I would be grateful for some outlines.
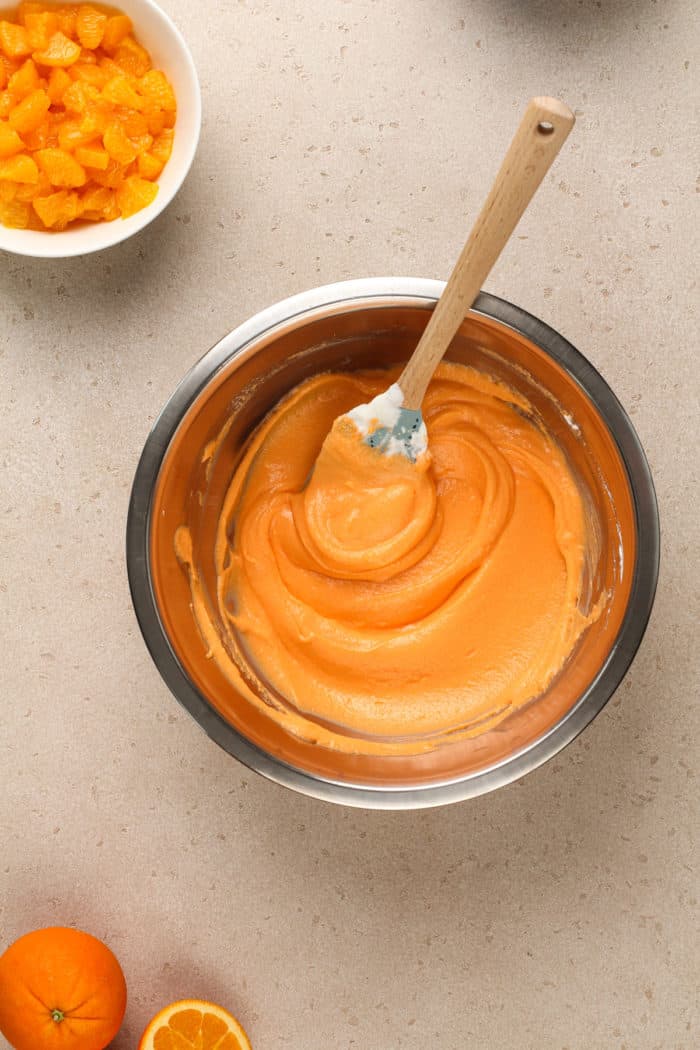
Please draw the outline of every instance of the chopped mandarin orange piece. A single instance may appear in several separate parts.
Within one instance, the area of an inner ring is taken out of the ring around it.
[[[105,100],[116,105],[122,106],[136,110],[140,110],[144,105],[144,99],[132,85],[128,76],[122,73],[109,79],[103,89],[102,95]]]
[[[176,101],[173,89],[164,74],[158,70],[151,70],[138,80],[138,88],[140,92],[155,103],[163,110],[170,112],[176,112]]]
[[[76,29],[77,37],[83,48],[94,50],[100,46],[108,19],[107,15],[88,5],[82,5],[78,10],[76,22]]]
[[[130,175],[121,187],[117,189],[116,198],[122,217],[127,218],[139,211],[153,202],[158,192],[158,185],[137,175]]]
[[[115,54],[119,46],[122,42],[132,31],[132,24],[130,19],[127,15],[121,14],[117,14],[108,18],[104,31],[101,43],[102,49],[109,55]]]
[[[124,183],[124,167],[115,161],[111,159],[105,171],[95,170],[91,171],[92,181],[97,185],[113,189],[119,188]]]
[[[31,59],[27,59],[23,64],[9,79],[7,86],[8,90],[19,100],[21,100],[33,91],[37,89],[39,85],[39,75],[35,64]]]
[[[18,185],[10,181],[0,181],[0,203],[7,203],[15,199],[19,188]]]
[[[38,2],[38,0],[22,0],[17,9],[17,22],[22,25],[27,25],[27,16],[41,12],[46,9],[46,3]]]
[[[9,115],[9,122],[20,134],[34,130],[42,123],[51,104],[48,94],[43,89],[37,89],[29,94],[13,108]]]
[[[39,170],[34,160],[29,156],[25,154],[20,154],[9,158],[0,162],[0,180],[9,180],[18,183],[37,183],[39,179]]]
[[[144,178],[152,180],[156,179],[162,172],[164,164],[161,160],[148,151],[144,151],[139,154],[138,159],[138,173]]]
[[[2,90],[6,87],[8,80],[8,74],[6,69],[4,65],[0,63],[0,90]]]
[[[98,66],[102,69],[109,75],[109,78],[116,76],[124,76],[124,71],[112,58],[105,55],[98,58]]]
[[[70,222],[77,218],[81,211],[81,204],[80,199],[76,193],[70,193],[65,189],[47,196],[35,198],[31,205],[36,213],[47,228],[62,229]]]
[[[52,105],[58,104],[62,99],[65,92],[70,86],[72,82],[71,78],[64,68],[56,67],[51,70],[48,83],[47,92],[51,101]]]
[[[17,184],[15,196],[16,201],[30,202],[39,196],[44,196],[50,193],[52,189],[50,182],[43,173],[39,173],[37,183]]]
[[[40,168],[48,177],[53,185],[57,187],[75,188],[85,185],[87,178],[85,170],[71,154],[62,148],[48,148],[35,152],[35,158]]]
[[[130,138],[134,138],[149,134],[148,123],[146,117],[140,113],[133,111],[124,112],[123,110],[117,112],[117,119],[119,123]]]
[[[147,133],[146,134],[137,136],[130,136],[130,140],[139,155],[149,150],[153,144],[155,138]]]
[[[81,81],[102,90],[108,82],[110,78],[109,73],[103,69],[95,62],[90,63],[81,55],[81,60],[70,68],[69,73],[71,79]]]
[[[115,191],[101,187],[90,191],[88,195],[83,194],[81,218],[90,221],[112,221],[121,215],[117,204]],[[104,197],[98,197],[97,194],[104,194]],[[92,207],[93,202],[99,206]]]
[[[75,149],[75,159],[84,167],[104,171],[108,168],[110,160],[110,156],[107,151],[97,146],[86,146]]]
[[[43,149],[53,145],[57,144],[57,136],[53,133],[51,123],[48,117],[36,128],[23,134],[23,138],[24,148],[32,153],[39,149]]]
[[[62,100],[65,110],[81,114],[87,112],[91,104],[97,101],[100,96],[100,90],[81,81],[74,81],[63,95]]]
[[[0,120],[0,160],[9,157],[19,152],[23,149],[23,145],[22,140],[16,130],[4,120]]]
[[[113,60],[127,73],[136,77],[143,77],[151,68],[149,53],[131,37],[127,35],[118,48]]]
[[[87,146],[96,141],[100,136],[100,131],[94,128],[88,130],[82,126],[85,122],[77,120],[67,120],[62,122],[58,129],[58,143],[60,148],[68,152],[73,152],[79,148]]]
[[[31,53],[31,49],[25,27],[5,21],[0,21],[0,49],[9,57],[23,57]]]
[[[65,5],[56,10],[60,31],[73,40],[76,36],[78,12],[78,5]]]
[[[161,110],[157,109],[151,111],[146,109],[145,114],[149,133],[156,137],[165,129],[165,113]]]
[[[31,207],[28,203],[13,200],[6,203],[0,202],[0,223],[8,227],[20,229],[25,229],[30,225]]]
[[[88,211],[100,211],[109,204],[114,197],[114,192],[106,187],[95,187],[85,189],[82,194],[82,201],[84,209]]]
[[[69,67],[79,59],[81,54],[81,47],[60,30],[52,35],[45,49],[33,52],[33,58],[38,64],[50,67]]]
[[[16,104],[16,100],[12,94],[7,90],[0,92],[0,120],[9,117],[9,115]]]
[[[31,206],[20,201],[8,201],[7,204],[0,203],[0,222],[4,226],[9,226],[16,230],[25,230],[29,224],[29,218],[31,214]]]
[[[4,68],[7,79],[19,68],[22,62],[22,58],[8,57],[0,47],[0,67]]]
[[[111,157],[121,165],[126,166],[132,162],[137,156],[137,151],[122,126],[116,123],[109,126],[105,132],[103,138],[103,143],[105,148]]]
[[[171,156],[174,138],[174,132],[170,129],[166,129],[156,138],[151,150],[154,156],[158,158],[165,165]]]
[[[47,45],[52,35],[58,31],[59,25],[55,12],[47,11],[28,13],[25,19],[25,24],[29,44],[32,50],[43,50]]]
[[[103,216],[106,221],[113,221],[120,217],[121,213],[116,198],[116,191],[114,191],[110,201],[103,210]]]

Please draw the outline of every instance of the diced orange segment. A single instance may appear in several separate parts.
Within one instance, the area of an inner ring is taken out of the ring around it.
[[[126,36],[118,48],[114,60],[126,73],[136,77],[142,77],[151,69],[150,57],[147,51],[130,36]]]
[[[125,180],[125,168],[114,160],[110,159],[108,166],[104,171],[96,170],[91,172],[93,182],[98,185],[112,189],[117,189],[122,186]]]
[[[108,17],[107,15],[88,5],[82,5],[78,10],[76,22],[76,31],[78,39],[83,48],[93,50],[99,47],[102,41]]]
[[[31,59],[27,59],[22,65],[9,79],[7,86],[8,90],[19,100],[21,100],[33,91],[37,89],[39,85],[39,75],[35,64]]]
[[[8,227],[20,229],[25,229],[30,225],[31,208],[30,204],[15,200],[5,202],[0,201],[0,223]]]
[[[174,132],[170,129],[166,129],[157,137],[151,149],[152,154],[163,162],[164,166],[170,158],[172,152],[174,137]]]
[[[138,156],[150,149],[154,140],[150,134],[147,133],[139,136],[129,136]]]
[[[138,172],[144,179],[155,180],[162,172],[164,165],[162,161],[156,157],[149,151],[145,151],[139,154],[138,161]]]
[[[19,152],[23,149],[23,143],[18,133],[10,124],[3,120],[0,120],[0,160],[9,157]]]
[[[135,138],[149,134],[148,122],[144,115],[134,111],[118,112],[118,122],[124,130],[129,138]]]
[[[47,90],[52,105],[55,105],[61,101],[65,92],[70,86],[72,82],[71,78],[64,68],[56,67],[51,70]]]
[[[82,166],[99,170],[104,171],[109,167],[110,157],[107,151],[97,146],[78,147],[75,151],[75,158]]]
[[[58,143],[60,148],[71,153],[81,147],[88,146],[100,137],[101,132],[89,123],[86,119],[81,121],[77,120],[64,121],[58,128]]]
[[[121,125],[115,123],[109,126],[105,132],[103,138],[103,143],[105,148],[111,157],[120,164],[125,166],[131,163],[137,157],[137,151]]]
[[[82,194],[82,203],[85,211],[91,211],[100,212],[106,207],[114,197],[113,191],[105,187],[92,187],[84,190]]]
[[[71,154],[60,148],[50,148],[36,151],[35,157],[40,168],[48,177],[53,185],[57,187],[75,188],[85,185],[87,178],[85,170]]]
[[[34,52],[33,57],[35,61],[41,65],[52,67],[69,67],[79,59],[81,54],[81,49],[79,45],[68,37],[61,30],[53,34],[44,50]]]
[[[86,60],[84,55],[81,54],[81,58],[79,62],[70,67],[69,75],[74,80],[78,80],[102,90],[105,86],[110,78],[108,73],[95,62],[90,63]]]
[[[0,49],[9,57],[24,57],[31,53],[31,48],[25,27],[11,23],[7,21],[0,21]]]
[[[15,200],[26,202],[30,202],[39,196],[44,196],[50,193],[52,190],[51,184],[43,173],[39,173],[39,177],[36,183],[18,184],[15,195]]]
[[[17,22],[22,25],[27,25],[27,16],[42,12],[46,7],[46,3],[39,2],[39,0],[22,0],[17,9]]]
[[[136,110],[140,110],[144,104],[144,99],[135,89],[130,82],[128,76],[123,73],[111,78],[103,88],[102,97],[107,101],[114,104]]]
[[[65,5],[56,10],[60,31],[70,38],[75,39],[76,35],[78,12],[78,5]]]
[[[0,119],[7,118],[15,106],[16,104],[16,100],[12,94],[7,90],[0,92]]]
[[[158,185],[137,175],[130,175],[121,187],[117,189],[116,198],[122,217],[127,218],[151,204],[156,198],[158,191]]]
[[[47,45],[52,35],[58,31],[59,27],[58,19],[54,11],[43,11],[41,12],[31,12],[26,15],[25,22],[29,44],[32,50],[43,50]]]
[[[43,89],[36,89],[14,107],[9,115],[9,122],[20,134],[34,130],[42,123],[51,104],[48,94]]]
[[[158,105],[160,109],[170,112],[176,112],[176,101],[173,89],[163,72],[156,70],[151,70],[138,80],[138,88],[141,93]]]
[[[126,15],[122,14],[118,14],[108,18],[107,22],[105,26],[102,41],[102,48],[107,54],[111,55],[115,54],[119,46],[122,42],[132,31],[132,24],[130,18]]]
[[[165,113],[159,109],[145,111],[149,133],[156,137],[165,129]]]
[[[100,96],[99,90],[81,81],[75,81],[71,85],[65,92],[62,97],[62,103],[66,110],[81,114],[85,113],[91,104],[95,102]]]
[[[66,189],[47,196],[35,198],[32,202],[33,208],[46,228],[62,229],[70,222],[75,220],[80,214],[83,206],[77,193],[69,193]]]
[[[0,162],[0,180],[9,180],[17,183],[30,184],[37,183],[39,179],[39,171],[36,163],[31,157],[25,154],[21,154],[9,158]]]

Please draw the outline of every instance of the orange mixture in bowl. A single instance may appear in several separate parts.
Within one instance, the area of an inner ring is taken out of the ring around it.
[[[423,404],[430,450],[415,463],[369,449],[349,423],[332,426],[337,417],[389,387],[394,373],[325,374],[302,383],[270,413],[253,435],[233,477],[219,519],[215,553],[217,595],[205,594],[185,526],[176,533],[176,553],[189,572],[194,614],[210,653],[238,689],[253,673],[256,688],[245,691],[272,718],[303,739],[357,754],[416,754],[458,737],[478,735],[543,693],[569,657],[581,633],[601,610],[585,608],[581,599],[587,565],[587,528],[581,492],[561,450],[533,416],[529,404],[512,389],[466,366],[442,364]]]
[[[130,18],[117,11],[87,4],[55,6],[40,2],[23,2],[12,15],[0,16],[0,222],[8,227],[60,231],[76,221],[107,221],[131,216],[153,202],[158,192],[157,180],[171,154],[177,105],[172,88],[164,73],[153,68],[149,54],[136,40]]]

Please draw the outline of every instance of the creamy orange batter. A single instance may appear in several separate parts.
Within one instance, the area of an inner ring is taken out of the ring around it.
[[[211,654],[234,684],[290,731],[322,745],[358,753],[418,753],[456,736],[480,734],[543,692],[564,664],[582,631],[596,614],[578,609],[587,549],[583,500],[561,450],[533,419],[528,403],[513,390],[465,366],[442,364],[423,403],[430,450],[415,463],[368,448],[350,421],[333,422],[358,403],[371,400],[395,379],[394,373],[325,374],[302,383],[270,413],[254,434],[232,480],[220,517],[215,553],[218,593],[211,601],[205,596],[187,530],[178,530],[177,555],[189,570],[195,615]]]

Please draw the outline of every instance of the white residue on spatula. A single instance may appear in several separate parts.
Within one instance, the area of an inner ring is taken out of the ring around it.
[[[392,432],[400,418],[404,397],[399,385],[395,383],[385,391],[378,395],[368,403],[357,406],[346,414],[353,422],[362,436],[364,437],[383,427]],[[407,442],[410,447],[410,458],[415,460],[427,450],[427,429],[421,419],[420,427],[411,434],[408,440],[391,437],[383,450],[390,455],[407,455]]]

